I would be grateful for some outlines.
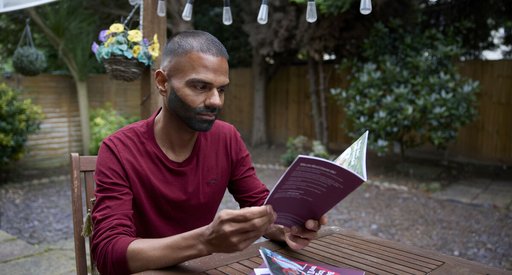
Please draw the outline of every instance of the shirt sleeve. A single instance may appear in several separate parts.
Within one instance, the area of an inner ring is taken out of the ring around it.
[[[269,193],[269,191],[265,185],[260,181],[256,174],[251,158],[250,154],[245,145],[238,131],[233,127],[231,139],[231,149],[232,169],[228,188],[229,192],[233,195],[235,200],[239,203],[240,208],[263,205]]]
[[[101,274],[130,274],[126,255],[129,244],[136,239],[133,217],[132,200],[132,192],[129,185],[124,167],[114,144],[110,139],[105,139],[99,151],[97,161],[95,175],[96,187],[95,191],[96,201],[92,211],[93,231],[91,253]]]

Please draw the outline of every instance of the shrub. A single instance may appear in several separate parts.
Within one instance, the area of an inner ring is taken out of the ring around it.
[[[114,110],[110,104],[106,104],[104,107],[93,109],[90,115],[91,141],[89,150],[91,154],[97,154],[102,141],[108,136],[124,126],[138,120],[137,117],[126,118]]]
[[[333,94],[344,108],[347,116],[347,124],[352,127],[348,131],[350,136],[357,137],[366,130],[370,131],[369,145],[380,154],[386,154],[394,142],[400,145],[402,157],[406,149],[429,143],[440,149],[445,149],[448,143],[456,138],[458,129],[473,120],[476,115],[476,93],[478,89],[478,82],[463,78],[459,75],[453,62],[458,56],[459,50],[455,41],[435,30],[422,31],[417,28],[406,28],[399,20],[388,26],[377,24],[371,34],[370,38],[365,41],[363,48],[364,60],[356,60],[350,63],[353,69],[350,83],[347,89],[332,89]]]
[[[324,145],[319,141],[315,140],[310,143],[307,137],[301,135],[294,138],[290,137],[287,142],[287,151],[281,156],[281,160],[284,165],[289,166],[295,159],[299,155],[307,155],[319,157],[329,159],[330,157]]]
[[[43,116],[41,107],[32,104],[30,99],[21,100],[20,96],[20,92],[11,88],[4,83],[0,83],[0,167],[5,167],[11,162],[19,159],[23,156],[25,144],[29,134],[35,133],[39,129]]]

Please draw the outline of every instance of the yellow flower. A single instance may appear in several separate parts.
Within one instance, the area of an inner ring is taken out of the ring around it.
[[[134,42],[140,42],[142,39],[142,33],[138,30],[132,30],[128,31],[128,37],[127,37],[129,41]]]
[[[148,50],[151,55],[153,59],[157,59],[155,58],[158,57],[160,50],[160,45],[159,43],[157,34],[155,34],[153,38],[153,42],[152,45],[149,46]]]
[[[148,50],[151,55],[153,59],[157,59],[155,58],[158,57],[159,53],[159,44],[153,44],[148,47]]]
[[[104,45],[105,47],[109,47],[109,46],[113,41],[114,43],[114,37],[109,37],[105,43]]]
[[[120,23],[116,23],[112,24],[109,28],[110,31],[114,33],[116,33],[123,32],[124,30],[124,25]]]
[[[139,45],[137,45],[133,47],[132,52],[134,56],[134,57],[138,57],[139,54],[141,50],[141,46]]]

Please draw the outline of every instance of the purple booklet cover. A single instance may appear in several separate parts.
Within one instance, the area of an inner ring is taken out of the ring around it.
[[[283,256],[264,247],[260,247],[259,251],[264,261],[264,265],[257,268],[253,274],[289,275],[291,274],[318,275],[365,275],[364,271],[352,269],[317,264],[290,259]]]
[[[366,180],[366,147],[368,132],[365,133],[334,161],[319,158],[310,156],[299,155],[282,176],[267,198],[265,204],[271,204],[277,215],[277,219],[275,223],[288,227],[297,226],[303,226],[308,219],[313,219],[317,220],[358,187]]]

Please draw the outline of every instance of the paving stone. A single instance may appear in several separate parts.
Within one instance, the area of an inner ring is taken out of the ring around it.
[[[0,229],[0,243],[7,241],[10,241],[15,239],[15,237],[9,234],[4,231],[1,231]]]
[[[3,263],[19,258],[30,256],[44,251],[44,249],[39,247],[33,246],[23,241],[18,239],[13,240],[4,242],[1,243],[0,256],[0,263]]]
[[[62,274],[74,274],[76,271],[74,260],[66,253],[59,251],[50,251],[32,257],[24,258],[0,264],[0,269],[3,274],[35,274],[42,275],[49,274],[47,275]]]
[[[74,251],[74,243],[73,239],[65,239],[67,240],[62,240],[54,243],[46,244],[44,246],[49,249],[54,250],[63,250]]]
[[[462,202],[467,203],[472,203],[475,198],[483,191],[483,188],[473,186],[463,185],[451,185],[445,189],[432,195],[433,197],[441,199],[448,199]]]
[[[506,208],[512,204],[512,184],[505,182],[493,182],[490,187],[485,190],[484,192],[479,194],[473,201],[473,203],[494,205],[501,208]]]

